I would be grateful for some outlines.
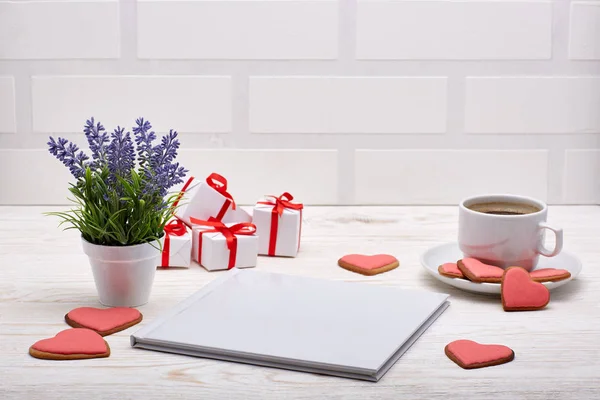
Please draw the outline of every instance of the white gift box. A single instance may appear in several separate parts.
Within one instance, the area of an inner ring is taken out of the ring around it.
[[[215,231],[215,228],[210,226],[194,225],[192,232],[192,258],[199,264],[209,271],[224,270],[230,269],[229,267],[231,252],[227,245],[226,237],[221,232]],[[236,234],[235,261],[232,267],[241,268],[248,268],[256,266],[258,250],[258,237],[255,233],[251,235]],[[225,225],[229,227],[237,224],[230,223]]]
[[[275,206],[276,208],[275,198],[265,198],[255,205],[253,213],[253,223],[256,227],[258,238],[259,236],[258,253],[262,255],[295,257],[299,251],[301,235],[302,215],[302,209],[294,209],[283,207],[281,215],[272,212]],[[273,238],[270,233],[275,226],[271,225],[276,225],[276,236]],[[273,217],[277,219],[276,224],[272,222]],[[272,204],[260,204],[264,202],[274,203]]]
[[[226,193],[227,183],[225,179],[217,175],[224,182],[224,186],[215,185],[211,179],[214,174],[211,174],[205,182],[192,177],[187,181],[182,190],[183,196],[173,205],[177,207],[174,212],[176,216],[189,226],[193,225],[190,220],[191,217],[202,220],[207,220],[211,217],[217,218],[225,223],[232,222],[251,222],[252,218],[246,211],[238,207],[233,211],[233,201],[220,192],[214,187],[219,187],[222,191]]]
[[[165,268],[174,267],[182,267],[189,268],[191,262],[192,240],[191,233],[185,225],[181,224],[182,228],[180,229],[185,229],[185,233],[181,236],[174,233],[169,233],[169,223],[165,228],[165,234],[162,239],[162,253],[159,267]]]

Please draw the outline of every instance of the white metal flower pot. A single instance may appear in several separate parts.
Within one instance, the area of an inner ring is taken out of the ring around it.
[[[160,254],[158,242],[127,246],[105,246],[92,244],[82,238],[83,252],[89,257],[100,302],[104,305],[115,307],[133,307],[142,305],[148,302],[154,279],[157,266],[160,261]]]

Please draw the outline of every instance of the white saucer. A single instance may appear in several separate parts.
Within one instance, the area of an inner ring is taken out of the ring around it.
[[[456,242],[444,244],[431,248],[421,255],[421,263],[427,272],[440,281],[463,290],[476,293],[493,294],[500,294],[500,283],[476,283],[465,279],[457,278],[451,278],[440,275],[437,268],[444,263],[455,262],[464,257]],[[571,273],[571,277],[560,281],[542,283],[550,290],[566,284],[576,277],[581,272],[582,266],[580,260],[575,256],[567,252],[563,251],[558,255],[551,258],[541,256],[535,269],[550,268],[565,269]]]

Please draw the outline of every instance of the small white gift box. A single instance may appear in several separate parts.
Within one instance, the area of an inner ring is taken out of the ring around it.
[[[256,266],[258,250],[258,237],[255,233],[256,229],[254,225],[248,222],[223,224],[212,217],[206,225],[194,225],[192,231],[192,258],[208,271],[227,270],[235,267],[240,268],[247,268]]]
[[[165,225],[165,234],[162,239],[162,248],[161,261],[159,267],[165,268],[174,267],[183,267],[188,268],[191,263],[192,237],[190,232],[184,223],[178,220],[174,220]]]
[[[175,207],[174,214],[186,224],[189,226],[194,225],[189,218],[195,218],[201,220],[207,220],[212,217],[227,223],[232,222],[251,222],[252,218],[246,211],[236,206],[233,198],[227,191],[227,180],[220,175],[213,173],[204,181],[190,177],[183,187],[178,198],[173,205]]]
[[[301,237],[302,215],[303,205],[298,203],[292,203],[293,196],[286,192],[279,197],[269,196],[258,202],[254,208],[253,217],[253,222],[256,227],[259,238],[258,253],[262,255],[295,257],[299,250]]]

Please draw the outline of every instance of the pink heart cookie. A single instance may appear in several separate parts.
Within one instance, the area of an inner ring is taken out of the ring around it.
[[[398,260],[393,256],[384,254],[372,255],[351,254],[344,256],[338,260],[338,265],[343,268],[354,272],[369,276],[389,271],[399,266]]]
[[[447,263],[440,265],[438,268],[438,272],[440,275],[452,278],[465,278],[464,275],[458,267],[456,263]]]
[[[549,303],[550,297],[550,292],[543,284],[533,281],[528,273],[525,269],[518,267],[509,267],[505,272],[502,279],[501,288],[501,292],[502,304],[505,311],[530,311],[542,309]]]
[[[102,336],[106,336],[126,329],[142,321],[143,316],[139,311],[133,308],[119,307],[103,309],[88,307],[81,307],[73,310],[65,315],[65,321],[71,326],[77,328],[87,328],[95,331]]]
[[[547,268],[536,270],[530,272],[531,279],[537,282],[551,282],[558,281],[570,278],[572,274],[568,271],[563,269]]]
[[[107,342],[97,333],[92,330],[81,328],[71,328],[62,331],[52,338],[44,339],[37,342],[32,345],[29,350],[29,354],[36,358],[44,359],[61,360],[84,359],[109,357],[110,353],[110,349]]]
[[[467,279],[479,283],[483,282],[490,283],[500,283],[504,272],[502,268],[491,265],[485,264],[474,258],[465,258],[458,261],[457,266]]]
[[[514,360],[514,351],[507,346],[494,344],[482,344],[469,340],[457,340],[448,344],[445,348],[445,353],[451,360],[464,369],[470,369],[479,368],[503,364]]]

